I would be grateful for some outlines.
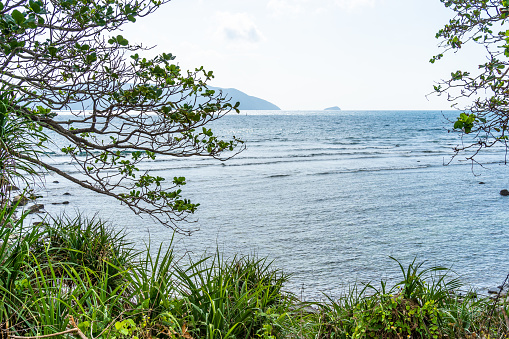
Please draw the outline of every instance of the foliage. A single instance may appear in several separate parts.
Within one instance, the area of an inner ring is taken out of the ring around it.
[[[124,241],[121,234],[113,232],[101,222],[78,217],[74,219],[64,217],[43,223],[28,232],[23,227],[22,221],[18,221],[14,228],[7,228],[5,223],[1,224],[0,271],[0,338],[6,329],[12,335],[32,336],[57,333],[71,327],[75,322],[80,330],[91,338],[198,338],[203,335],[209,338],[258,337],[270,338],[277,330],[277,320],[282,317],[274,312],[287,303],[282,288],[287,277],[262,259],[247,257],[226,260],[215,258],[207,265],[209,257],[184,267],[176,264],[171,246],[166,252],[161,247],[154,258],[149,247],[144,256],[132,250],[131,244]]]
[[[431,59],[432,63],[443,58],[447,52],[456,52],[468,45],[475,45],[485,52],[485,57],[480,62],[476,70],[458,70],[451,73],[450,79],[444,81],[435,87],[435,91],[440,94],[447,94],[449,100],[456,104],[465,98],[472,101],[454,123],[453,129],[472,136],[471,142],[467,142],[455,148],[456,154],[465,151],[468,159],[473,160],[482,149],[501,144],[507,149],[509,115],[508,111],[509,103],[508,77],[509,63],[509,30],[506,26],[509,13],[509,2],[505,0],[440,0],[444,5],[452,10],[455,16],[435,35],[441,42],[442,52]]]
[[[288,277],[279,270],[271,268],[271,263],[267,263],[265,259],[257,259],[250,257],[235,257],[230,261],[225,261],[218,252],[210,265],[208,262],[210,258],[206,258],[194,263],[185,269],[177,269],[181,292],[184,297],[191,321],[198,326],[192,333],[197,337],[210,339],[223,337],[250,338],[258,334],[270,336],[275,329],[271,326],[265,328],[262,320],[267,314],[278,310],[286,301],[282,294],[282,288]]]
[[[132,250],[132,246],[98,220],[64,218],[51,220],[29,230],[23,227],[22,218],[10,229],[5,222],[0,223],[0,337],[50,335],[78,327],[85,337],[101,339],[240,338],[247,339],[306,338],[475,338],[483,337],[500,338],[509,335],[509,328],[506,324],[507,306],[503,303],[494,305],[492,300],[470,293],[462,297],[457,291],[458,280],[449,278],[450,271],[440,268],[425,268],[415,260],[406,266],[399,264],[403,279],[390,288],[383,282],[376,286],[368,283],[361,290],[354,286],[349,293],[338,299],[328,298],[328,302],[302,303],[283,288],[289,277],[266,260],[250,256],[238,256],[227,260],[219,254],[186,263],[176,259],[171,245],[166,251],[161,246],[153,257],[149,247],[143,255]],[[0,220],[11,220],[12,212],[4,208],[0,212]],[[105,253],[93,260],[92,251]],[[49,243],[42,247],[42,239],[51,239]],[[82,243],[91,243],[89,250]]]
[[[116,34],[124,25],[150,14],[169,0],[23,0],[14,2],[0,2],[0,93],[1,125],[8,120],[21,131],[6,131],[7,147],[3,147],[2,167],[14,168],[14,173],[22,175],[27,168],[36,173],[42,169],[58,174],[83,187],[117,199],[137,213],[146,213],[162,223],[182,231],[177,223],[193,213],[199,205],[183,198],[181,187],[187,183],[184,177],[175,177],[169,183],[163,178],[140,169],[140,161],[152,161],[161,156],[187,157],[192,156],[207,156],[224,159],[224,152],[239,151],[240,139],[222,140],[204,125],[232,111],[238,111],[238,104],[232,105],[223,94],[207,89],[207,83],[215,76],[201,67],[185,72],[174,61],[175,57],[170,53],[163,53],[152,58],[145,58],[141,54],[146,48],[128,41],[126,37]],[[51,137],[60,136],[66,141],[55,150],[70,157],[80,173],[75,175],[61,171],[41,155],[17,150],[32,150],[49,140],[32,141],[30,131],[51,132]],[[25,141],[20,145],[10,142],[17,134]],[[68,110],[71,116],[58,116],[60,110]]]
[[[488,311],[491,304],[487,299],[478,299],[472,292],[465,297],[461,297],[454,292],[460,285],[458,279],[447,279],[448,270],[441,267],[422,269],[423,263],[417,264],[414,259],[406,269],[398,262],[404,279],[390,288],[382,281],[379,287],[369,284],[360,290],[353,288],[348,294],[337,300],[329,298],[329,303],[320,305],[322,310],[320,328],[326,338],[473,338],[482,333],[492,333],[493,337],[500,337],[507,334],[509,329],[502,323],[503,313],[508,311],[504,308],[496,317],[494,321],[497,325],[487,328]]]
[[[33,122],[21,118],[11,109],[18,104],[12,91],[6,91],[4,86],[0,91],[0,204],[8,198],[10,191],[7,186],[12,183],[17,185],[19,181],[29,184],[28,177],[40,174],[40,167],[28,161],[20,159],[20,154],[37,160],[44,150],[43,145],[47,140],[47,136],[42,130],[42,128]]]
[[[52,268],[59,277],[68,275],[69,268],[79,274],[86,274],[93,283],[104,278],[105,274],[109,278],[107,282],[109,287],[117,286],[125,280],[119,274],[121,270],[129,269],[133,258],[138,254],[130,247],[130,243],[126,242],[123,234],[114,230],[103,222],[95,219],[87,219],[79,215],[71,219],[65,215],[59,218],[54,218],[40,226],[43,230],[43,234],[39,238],[37,243],[32,246],[32,254],[38,258],[38,262],[42,267],[52,262]]]

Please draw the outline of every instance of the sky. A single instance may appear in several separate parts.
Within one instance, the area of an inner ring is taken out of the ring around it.
[[[454,14],[438,0],[172,0],[154,13],[125,27],[123,34],[129,41],[155,47],[145,54],[150,57],[156,53],[169,52],[177,57],[175,61],[184,69],[193,69],[201,66],[214,72],[215,78],[210,85],[236,89],[272,102],[284,110],[318,110],[335,105],[345,110],[451,110],[451,103],[444,97],[428,96],[436,82],[449,76],[451,72],[479,61],[482,56],[479,51],[465,49],[432,65],[428,60],[440,51],[435,34]]]

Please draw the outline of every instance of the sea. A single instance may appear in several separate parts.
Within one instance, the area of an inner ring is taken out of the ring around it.
[[[506,152],[504,147],[496,147],[480,153],[477,164],[467,160],[463,154],[452,159],[454,147],[471,141],[449,131],[459,111],[243,111],[239,114],[229,114],[210,125],[216,135],[227,137],[236,136],[245,141],[246,149],[227,161],[205,158],[159,158],[143,165],[155,174],[170,179],[176,176],[186,176],[183,196],[201,204],[190,223],[179,224],[182,228],[194,230],[191,236],[181,235],[145,216],[137,216],[114,199],[83,189],[57,176],[47,175],[37,189],[42,196],[39,201],[51,215],[80,213],[107,221],[114,228],[125,233],[126,238],[141,250],[173,247],[181,263],[218,252],[226,258],[248,255],[264,258],[291,276],[286,288],[305,300],[322,300],[326,295],[337,297],[356,285],[377,284],[381,281],[398,282],[402,277],[397,260],[405,267],[413,261],[426,267],[443,266],[451,269],[450,276],[461,278],[465,290],[474,289],[481,293],[502,284],[509,271],[509,198],[499,195],[501,189],[509,188],[509,167],[505,164]],[[75,165],[64,154],[50,153],[52,164],[70,173],[77,174]],[[30,217],[35,220],[44,214]]]

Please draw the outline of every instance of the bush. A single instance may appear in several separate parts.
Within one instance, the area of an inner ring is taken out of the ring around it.
[[[319,309],[315,312],[290,293],[284,292],[284,285],[289,277],[266,260],[251,256],[237,256],[227,260],[219,254],[183,265],[175,261],[172,247],[165,251],[161,247],[154,258],[149,247],[142,257],[123,236],[98,220],[79,217],[72,219],[64,217],[49,220],[49,224],[27,229],[23,227],[23,216],[16,222],[5,206],[0,213],[0,338],[5,339],[7,335],[28,336],[48,335],[72,329],[91,339],[216,338],[269,339],[286,338],[501,338],[508,334],[509,323],[506,306],[470,293],[463,297],[454,291],[460,286],[458,280],[449,278],[450,272],[443,268],[424,269],[414,260],[406,268],[398,262],[404,279],[390,288],[382,281],[379,286],[369,284],[360,289],[355,286],[343,297],[323,303],[311,303]],[[14,224],[14,228],[6,228],[8,221]]]
[[[489,311],[493,303],[486,299],[478,299],[475,293],[468,293],[465,298],[454,292],[461,286],[457,278],[449,279],[449,270],[440,266],[422,270],[423,263],[417,264],[415,259],[405,268],[396,259],[392,258],[398,263],[404,279],[390,288],[382,281],[379,288],[369,284],[359,291],[356,287],[345,296],[336,300],[329,298],[329,304],[321,304],[322,313],[319,326],[325,333],[326,338],[474,338],[483,333],[490,333],[494,339],[507,335],[509,329],[503,322],[504,313],[507,314],[507,308],[498,309],[492,318],[492,326],[488,327]]]
[[[115,231],[103,222],[94,218],[88,219],[79,215],[74,218],[65,216],[54,218],[47,223],[42,224],[43,234],[32,250],[39,263],[43,266],[49,262],[53,263],[53,267],[56,271],[57,276],[62,277],[66,271],[65,266],[72,266],[75,271],[81,275],[88,275],[93,282],[100,279],[104,274],[108,273],[110,287],[114,288],[121,284],[123,277],[119,273],[123,270],[129,269],[133,264],[138,252],[133,249],[131,244],[126,241],[123,233]]]
[[[288,277],[264,259],[242,257],[225,260],[218,255],[183,267],[175,265],[172,247],[165,251],[160,248],[155,258],[151,256],[149,247],[144,257],[140,256],[124,238],[122,233],[116,232],[100,221],[79,216],[73,219],[64,216],[39,225],[26,232],[21,218],[11,230],[3,221],[0,230],[1,239],[0,256],[0,288],[2,292],[0,303],[0,327],[13,335],[31,336],[56,333],[76,324],[81,331],[94,338],[198,338],[204,336],[208,338],[231,338],[269,337],[276,332],[274,310],[285,307],[286,298],[281,290]]]
[[[282,291],[282,287],[289,277],[280,270],[272,267],[272,263],[262,259],[247,256],[243,257],[235,257],[231,260],[226,260],[217,252],[214,257],[202,259],[196,263],[192,263],[185,269],[177,268],[177,273],[180,291],[185,301],[189,314],[190,322],[195,325],[192,329],[192,333],[200,338],[251,338],[257,335],[270,335],[277,329],[265,327],[268,314],[283,312],[287,309],[287,298]]]

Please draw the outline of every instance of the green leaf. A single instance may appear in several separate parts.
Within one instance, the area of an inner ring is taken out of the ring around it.
[[[35,21],[35,18],[32,17],[25,21],[25,25],[29,28],[33,29],[37,28],[37,25]]]
[[[88,321],[83,321],[78,324],[78,328],[82,331],[86,332],[86,331],[90,326],[90,322]]]
[[[24,16],[20,11],[16,10],[14,10],[11,14],[12,18],[15,20],[18,25],[21,25],[25,20]]]
[[[31,0],[29,1],[30,7],[35,13],[40,13],[41,8],[39,4],[38,3]]]
[[[88,54],[86,57],[86,63],[90,65],[91,64],[96,61],[97,61],[97,55],[94,51],[94,53]]]
[[[55,57],[57,52],[57,48],[52,46],[50,46],[49,48],[48,46],[48,51],[51,56]]]
[[[116,39],[115,39],[117,43],[123,46],[127,46],[128,44],[128,40],[126,39],[121,35],[117,35]]]

